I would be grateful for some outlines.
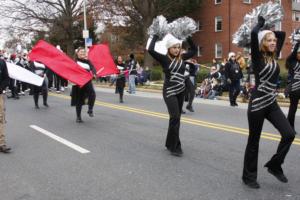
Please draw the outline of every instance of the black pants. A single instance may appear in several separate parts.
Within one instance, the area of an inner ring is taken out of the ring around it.
[[[179,136],[180,121],[181,113],[182,108],[184,99],[184,92],[178,94],[167,98],[164,91],[163,95],[164,99],[164,100],[167,106],[169,114],[169,123],[168,132],[166,140],[166,145],[165,143],[166,148],[173,152],[177,151],[181,151],[181,144]]]
[[[119,93],[120,101],[123,100],[124,89],[126,82],[126,81],[125,77],[121,77],[120,79],[119,76],[116,80],[116,90],[115,92],[116,94]]]
[[[290,125],[294,128],[295,117],[299,101],[300,97],[300,95],[299,94],[295,94],[291,93],[289,96],[290,98],[290,105],[288,115],[288,117],[287,117],[290,124]]]
[[[53,86],[53,78],[54,77],[48,79],[49,82],[48,83],[48,89],[51,89]]]
[[[230,104],[235,104],[236,102],[236,100],[240,92],[240,80],[232,80],[232,81],[229,86],[229,96]]]
[[[45,105],[47,104],[48,92],[48,86],[44,80],[42,87],[41,85],[41,87],[35,86],[33,86],[33,96],[35,105],[38,106],[38,101],[40,93],[42,93],[43,99],[43,104]]]
[[[86,96],[88,97],[88,111],[91,112],[93,111],[93,108],[95,103],[96,95],[92,82],[90,81],[84,86],[79,90],[81,90],[80,95],[83,95],[84,97],[79,97],[79,99],[85,99],[85,95]],[[76,106],[76,111],[77,117],[81,117],[81,113],[83,102],[79,101]]]
[[[11,91],[11,97],[14,98],[18,96],[17,87],[16,82],[18,82],[14,79],[10,79],[9,82],[9,88]]]
[[[120,100],[123,100],[124,88],[125,87],[116,87],[116,93],[120,94],[119,95]]]
[[[17,81],[17,92],[20,93],[22,91],[23,92],[28,89],[28,84],[24,82]]]
[[[61,86],[63,87],[67,87],[68,85],[68,80],[65,79],[61,77]]]
[[[59,75],[55,74],[54,79],[54,80],[56,91],[60,91],[61,83],[61,77]]]
[[[186,89],[186,100],[188,101],[188,105],[186,106],[192,106],[193,101],[195,96],[195,87],[191,80],[189,79],[191,78],[187,78],[185,81]]]
[[[273,156],[270,161],[267,162],[266,167],[278,170],[282,170],[281,167],[293,141],[295,137],[295,132],[290,125],[288,121],[281,110],[276,102],[267,107],[261,110],[252,112],[248,109],[249,134],[247,147],[246,148],[244,160],[243,179],[246,182],[251,182],[256,181],[257,177],[257,170],[258,156],[259,142],[261,134],[264,121],[265,118],[272,123],[274,127],[278,130],[281,135],[281,140],[277,149],[277,152]],[[250,109],[250,102],[249,107]]]

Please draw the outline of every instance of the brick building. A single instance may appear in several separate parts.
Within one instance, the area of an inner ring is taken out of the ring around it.
[[[256,7],[262,3],[268,2],[268,0],[202,0],[202,7],[191,15],[199,24],[199,31],[194,36],[195,43],[198,45],[198,60],[201,62],[208,62],[215,58],[219,59],[226,58],[229,52],[232,51],[237,52],[238,50],[247,54],[248,50],[239,48],[236,45],[232,44],[232,36],[239,28],[243,21],[245,14],[250,12]],[[300,0],[276,0],[283,6],[285,14],[282,23],[278,23],[276,26],[276,30],[281,30],[285,31],[287,35],[281,57],[286,58],[291,50],[291,46],[289,37],[295,28],[300,28]]]

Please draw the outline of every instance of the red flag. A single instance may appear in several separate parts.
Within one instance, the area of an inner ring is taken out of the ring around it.
[[[80,86],[81,87],[86,84],[86,83],[92,79],[92,75],[81,67],[74,61],[61,51],[56,48],[53,46],[42,40],[40,40],[33,48],[29,55],[30,60],[32,61],[36,61],[40,62],[44,64],[54,72],[65,79],[66,79]]]
[[[100,44],[98,45],[94,45],[90,48],[88,56],[89,59],[92,63],[96,69],[98,77],[105,76],[113,74],[118,74],[119,72],[113,59],[108,46],[107,44]]]

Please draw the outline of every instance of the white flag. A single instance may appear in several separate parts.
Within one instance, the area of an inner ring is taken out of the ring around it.
[[[28,70],[17,65],[12,63],[7,62],[6,64],[7,64],[8,73],[10,78],[18,80],[22,82],[24,82],[38,86],[42,86],[44,80],[45,79],[41,77]]]

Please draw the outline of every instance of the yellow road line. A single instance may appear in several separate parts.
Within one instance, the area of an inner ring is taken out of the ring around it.
[[[240,128],[232,126],[221,124],[213,123],[205,121],[193,119],[185,117],[181,117],[181,122],[194,125],[199,126],[215,129],[244,135],[248,135],[248,129]],[[126,111],[149,116],[165,119],[169,119],[169,115],[167,114],[140,109],[130,107],[126,106],[118,105],[110,103],[103,102],[96,100],[95,104],[99,106]],[[265,139],[276,141],[280,141],[281,136],[279,135],[274,134],[265,132],[262,132],[261,137]],[[70,97],[65,95],[55,94],[52,93],[49,95],[65,99],[70,99]],[[299,138],[295,138],[293,144],[298,145],[300,145],[300,140]]]

